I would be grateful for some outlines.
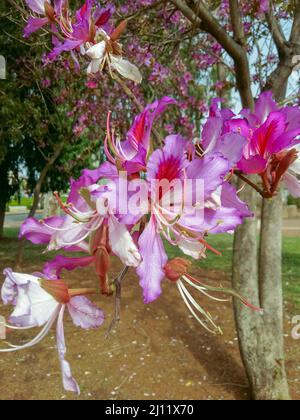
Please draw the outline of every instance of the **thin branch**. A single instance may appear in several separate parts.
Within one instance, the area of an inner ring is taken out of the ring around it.
[[[280,54],[284,54],[286,50],[287,46],[286,44],[287,42],[281,26],[279,20],[275,18],[273,7],[273,2],[270,1],[270,6],[269,11],[266,15],[267,20],[270,32],[273,38],[275,44],[279,53]]]
[[[234,171],[235,175],[237,176],[244,182],[250,186],[255,190],[263,197],[265,197],[265,194],[263,190],[261,189],[254,183],[246,177],[239,171]]]
[[[234,61],[235,66],[237,86],[242,100],[243,106],[246,108],[254,108],[254,100],[251,88],[251,81],[249,61],[245,49],[233,39],[214,17],[200,0],[194,10],[190,8],[184,0],[170,0],[193,24],[197,25],[200,29],[205,31],[212,35],[222,46]]]
[[[115,311],[113,319],[110,325],[106,334],[106,338],[109,338],[110,335],[115,326],[120,322],[121,316],[120,317],[121,311],[121,303],[122,287],[122,283],[130,268],[126,266],[121,272],[118,276],[113,282],[112,284],[115,285],[116,289],[115,294]]]
[[[139,9],[138,11],[124,18],[127,20],[127,21],[135,19],[142,14],[144,14],[144,13],[154,9],[165,3],[166,3],[167,0],[159,0],[154,3]]]
[[[229,1],[230,7],[230,13],[234,36],[236,42],[244,47],[245,45],[245,34],[242,20],[242,16],[238,0],[231,0]]]
[[[297,0],[296,3],[295,8],[295,12],[293,25],[291,33],[290,42],[292,46],[296,44],[299,48],[300,38],[300,0]]]

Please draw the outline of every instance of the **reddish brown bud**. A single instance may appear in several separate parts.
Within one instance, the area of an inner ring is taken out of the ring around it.
[[[67,286],[63,281],[59,280],[49,280],[41,279],[40,282],[41,287],[48,293],[59,303],[63,304],[67,304],[70,300],[70,296],[69,291]]]
[[[188,271],[191,266],[191,262],[183,258],[179,257],[169,261],[165,267],[164,269],[166,277],[171,281],[173,282],[177,282],[184,275],[186,275]]]
[[[111,35],[110,37],[112,42],[116,42],[121,36],[122,34],[125,30],[127,26],[127,21],[125,20],[121,22]]]
[[[55,11],[53,7],[47,2],[44,3],[45,10],[45,14],[50,21],[55,21]]]
[[[272,168],[274,172],[274,179],[272,187],[272,192],[276,191],[281,180],[284,175],[292,164],[297,160],[298,154],[296,149],[295,149],[290,150],[290,151],[273,156],[272,164]]]

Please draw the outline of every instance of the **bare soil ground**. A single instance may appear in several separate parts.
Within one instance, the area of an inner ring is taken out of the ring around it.
[[[224,336],[214,336],[204,331],[189,314],[177,291],[177,287],[165,282],[163,295],[158,301],[149,306],[143,305],[141,292],[137,278],[131,272],[126,279],[123,292],[122,320],[109,339],[104,336],[110,323],[113,310],[113,298],[95,297],[94,301],[105,310],[107,317],[104,327],[98,331],[85,331],[75,328],[67,315],[65,329],[68,351],[67,360],[71,362],[73,373],[82,389],[81,399],[94,400],[104,399],[119,400],[125,399],[212,400],[246,400],[250,398],[249,390],[239,354],[231,303],[221,304],[202,298],[204,306],[214,315],[224,332]],[[55,399],[78,399],[74,395],[64,392],[61,383],[60,370],[55,347],[55,330],[37,347],[19,353],[0,356],[0,399],[20,400]],[[300,400],[300,367],[299,363],[300,343],[290,338],[291,328],[289,313],[293,313],[292,308],[287,308],[285,325],[287,361],[288,374],[293,398]],[[65,276],[71,287],[93,287],[95,279],[92,269],[85,269]],[[194,274],[211,282],[226,283],[226,274],[217,272],[206,273],[197,269]],[[26,342],[33,333],[22,332],[9,334],[10,341]],[[27,265],[23,271],[34,272],[41,267]],[[8,315],[9,309],[0,304],[0,315]],[[1,260],[1,270],[12,262]],[[114,267],[115,274],[120,270],[121,266],[116,263]]]

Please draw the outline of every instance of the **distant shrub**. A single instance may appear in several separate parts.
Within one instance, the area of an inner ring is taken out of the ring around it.
[[[298,198],[298,199],[291,196],[289,196],[288,199],[288,205],[297,205],[297,206],[300,210],[300,198]]]

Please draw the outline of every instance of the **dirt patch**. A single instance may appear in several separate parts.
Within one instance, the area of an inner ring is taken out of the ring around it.
[[[229,400],[245,400],[250,398],[248,384],[242,367],[234,324],[231,304],[216,303],[203,298],[203,304],[222,327],[224,332],[224,336],[213,336],[203,330],[189,314],[175,287],[168,283],[164,283],[164,293],[158,301],[148,306],[144,305],[136,276],[131,273],[124,282],[122,320],[109,339],[105,339],[105,333],[110,323],[113,310],[113,300],[109,298],[95,297],[94,301],[103,308],[107,316],[104,328],[99,331],[83,331],[73,326],[71,320],[66,316],[65,328],[68,351],[67,359],[71,362],[73,373],[80,385],[83,399],[109,399],[113,400],[130,399]],[[77,399],[71,394],[65,393],[61,385],[60,371],[55,348],[55,330],[36,348],[15,354],[1,355],[0,362],[0,399]],[[287,368],[292,392],[294,399],[300,399],[299,372],[299,343],[289,338],[291,329],[290,318],[287,314],[286,321]],[[92,269],[84,269],[65,276],[73,287],[92,287],[95,279]],[[222,278],[226,284],[225,274],[197,270],[197,275],[203,279],[208,278],[213,282]],[[10,334],[10,341],[27,341],[32,334],[22,332],[17,334]],[[8,315],[8,309],[0,304],[0,314]],[[23,271],[32,272],[38,270],[36,266],[28,267]],[[122,268],[116,263],[114,268],[116,273]]]

